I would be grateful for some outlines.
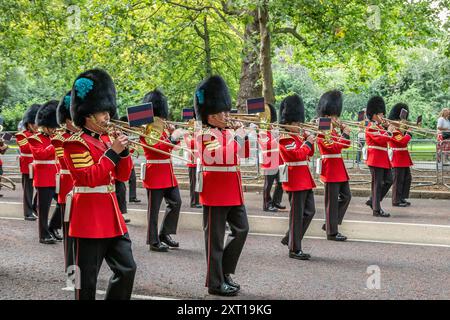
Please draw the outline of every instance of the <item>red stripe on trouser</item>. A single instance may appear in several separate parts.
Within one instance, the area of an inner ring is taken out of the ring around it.
[[[326,219],[327,217],[326,226],[327,235],[331,228],[330,219],[330,185],[327,184],[326,186],[327,190],[327,195],[326,212]]]
[[[150,233],[151,223],[150,218],[151,220],[151,190],[149,189],[147,189],[148,195],[148,206],[147,215],[148,225],[147,236],[147,240],[149,245],[152,245],[150,237]]]
[[[75,275],[75,279],[78,279],[79,278],[77,274],[77,273],[79,269],[79,240],[78,237],[76,241],[77,243],[77,248],[76,257],[75,261],[76,261]],[[76,300],[79,300],[79,290],[82,288],[78,288],[76,287],[77,285],[77,281],[75,280],[75,284]],[[80,282],[80,287],[81,287],[81,280]],[[81,273],[80,275],[80,280],[81,278]]]
[[[295,192],[293,192],[292,195],[291,215],[291,221],[290,236],[289,247],[291,251],[293,251],[294,243],[294,222],[295,204]]]
[[[211,207],[209,207],[208,216],[207,226],[208,228],[208,254],[207,273],[205,286],[207,287],[209,286],[210,270],[210,266],[211,248]]]
[[[41,229],[40,225],[41,221],[40,212],[40,195],[39,188],[36,188],[37,198],[37,205],[38,221],[38,229],[39,239],[42,239]]]

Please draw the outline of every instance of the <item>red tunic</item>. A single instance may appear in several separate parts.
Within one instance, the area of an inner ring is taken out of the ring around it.
[[[27,138],[33,135],[33,133],[27,130],[25,130],[15,134],[17,143],[19,147],[20,153],[19,163],[20,167],[20,172],[23,174],[29,174],[29,166],[33,161],[33,156]]]
[[[272,131],[261,130],[258,134],[258,142],[262,155],[262,159],[261,168],[265,171],[278,171],[279,166],[283,163],[280,153],[279,148],[279,141],[278,137],[274,137]]]
[[[370,166],[389,169],[391,166],[387,150],[388,142],[392,140],[392,135],[387,131],[380,125],[375,124],[374,122],[370,122],[365,131],[366,135],[366,139],[367,157],[366,164]]]
[[[293,135],[282,135],[280,139],[280,153],[284,162],[288,167],[288,182],[284,182],[282,183],[284,191],[296,191],[309,190],[315,188],[316,186],[307,164],[298,166],[292,165],[290,167],[289,163],[298,162],[309,161],[310,157],[314,155],[314,146],[308,142],[304,142],[298,135],[291,134]]]
[[[36,187],[56,187],[56,178],[57,168],[55,152],[54,146],[51,143],[51,138],[43,133],[39,133],[32,136],[28,137],[28,140],[34,160],[33,165],[33,185]],[[38,163],[44,161],[48,163]]]
[[[66,139],[70,138],[71,134],[66,132],[62,135],[57,135],[52,138],[51,142],[55,149],[56,154],[59,166],[57,167],[59,168],[57,178],[57,180],[59,176],[59,186],[58,199],[58,203],[64,204],[66,201],[66,197],[69,192],[73,189],[73,180],[70,174],[66,172],[69,170],[64,158],[64,153],[63,144]]]
[[[196,134],[196,142],[199,152],[199,156],[201,160],[203,185],[200,195],[200,203],[209,206],[239,206],[244,204],[241,176],[239,169],[239,150],[248,148],[249,144],[247,139],[241,146],[236,140],[232,130],[205,129]],[[226,168],[224,167],[235,168],[238,170],[225,172],[223,171],[207,171],[216,168]]]
[[[324,141],[324,135],[320,134],[318,137],[317,142],[322,159],[322,168],[320,177],[321,181],[325,183],[330,182],[344,182],[350,180],[342,157],[334,158],[330,158],[326,156],[333,155],[341,155],[342,149],[346,149],[350,147],[351,142],[349,139],[349,137],[339,136],[334,128],[331,132],[331,141]]]
[[[112,191],[116,179],[124,182],[129,179],[133,164],[129,154],[120,157],[112,149],[108,149],[111,143],[108,136],[94,137],[82,132],[71,135],[63,144],[65,161],[71,173],[75,187],[87,187],[92,188],[102,186],[110,186],[112,192],[104,193],[74,193],[71,205],[69,235],[73,237],[84,238],[110,238],[123,235],[128,231],[118,204],[116,194]]]
[[[145,178],[143,182],[144,187],[148,189],[161,189],[174,187],[178,185],[178,183],[174,173],[172,162],[171,161],[166,163],[147,163],[146,166]],[[162,151],[169,153],[172,151],[175,145],[170,142],[168,134],[164,131],[159,139],[169,143],[170,145],[165,144],[161,142],[156,142],[155,144],[151,145],[147,142],[145,138],[141,136],[140,139],[141,143],[145,144]],[[171,156],[160,153],[156,151],[144,148],[144,152],[146,160],[149,161],[171,160]]]
[[[403,135],[401,131],[397,130],[393,132],[393,139],[388,143],[392,149],[393,154],[391,162],[392,167],[409,167],[413,165],[410,155],[409,151],[407,149],[408,144],[412,137],[408,134]],[[395,150],[397,149],[406,149],[404,150]]]

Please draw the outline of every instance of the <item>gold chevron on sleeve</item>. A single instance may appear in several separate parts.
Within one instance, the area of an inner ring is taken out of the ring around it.
[[[74,165],[74,168],[83,168],[92,166],[95,163],[92,160],[86,163],[76,163],[72,164]]]
[[[71,159],[75,159],[86,158],[91,157],[90,153],[91,152],[87,151],[83,153],[78,153],[70,154]]]
[[[18,145],[20,146],[24,146],[29,142],[25,139],[22,139],[22,140],[17,141]]]

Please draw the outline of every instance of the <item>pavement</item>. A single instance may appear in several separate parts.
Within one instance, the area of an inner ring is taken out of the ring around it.
[[[276,299],[444,299],[450,299],[450,284],[448,280],[450,252],[447,248],[352,242],[341,243],[312,239],[304,239],[304,250],[312,254],[311,261],[299,261],[288,258],[287,248],[281,245],[278,237],[249,235],[235,277],[242,287],[240,295],[226,300],[245,299],[257,300]],[[0,298],[6,299],[73,299],[73,292],[65,290],[66,279],[62,269],[63,263],[62,244],[42,245],[37,242],[37,223],[18,220],[0,219],[1,262],[0,267]],[[138,266],[133,293],[133,299],[220,299],[215,296],[208,295],[204,286],[206,268],[203,235],[200,231],[181,230],[175,238],[181,242],[181,248],[165,253],[150,252],[145,244],[145,227],[130,226],[129,230],[132,241],[134,257]],[[102,299],[110,273],[105,263],[100,273],[98,285],[99,293],[97,298]],[[371,270],[379,269],[379,290],[370,280]]]
[[[384,208],[393,215],[388,219],[374,218],[365,203],[365,198],[354,197],[340,230],[350,237],[346,243],[326,241],[320,227],[323,222],[323,196],[316,196],[317,213],[303,244],[304,250],[312,255],[311,261],[299,261],[288,258],[288,249],[279,242],[287,224],[287,211],[270,214],[261,210],[261,195],[257,193],[246,193],[245,198],[251,229],[234,279],[242,285],[240,296],[225,300],[246,299],[255,300],[280,299],[450,299],[450,283],[447,278],[450,273],[450,210],[450,200],[413,200],[410,208],[391,208],[388,197],[384,202]],[[145,244],[146,226],[146,203],[143,189],[138,189],[138,197],[144,201],[140,204],[129,205],[131,221],[129,230],[133,245],[134,256],[138,267],[132,299],[223,299],[208,294],[204,286],[206,267],[203,234],[201,230],[201,209],[192,209],[187,205],[188,193],[182,189],[183,205],[178,234],[174,237],[182,246],[167,253],[150,252]],[[36,222],[24,221],[21,217],[21,201],[20,190],[13,192],[2,190],[4,197],[0,199],[0,299],[73,299],[73,292],[68,291],[63,266],[62,244],[44,245],[38,243]],[[100,273],[98,287],[98,300],[103,298],[110,273],[105,263]]]

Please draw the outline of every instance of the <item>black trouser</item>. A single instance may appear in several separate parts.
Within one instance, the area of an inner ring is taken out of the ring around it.
[[[290,205],[289,228],[285,235],[285,239],[288,239],[288,246],[290,251],[296,252],[302,249],[301,242],[315,214],[315,203],[313,190],[308,190],[298,191],[292,192],[288,192]]]
[[[370,171],[372,176],[371,187],[371,196],[368,200],[372,202],[372,207],[373,211],[381,211],[381,202],[384,198],[388,192],[392,184],[392,176],[391,169],[382,168],[369,166]]]
[[[98,274],[104,259],[114,274],[110,277],[105,299],[116,300],[129,300],[131,297],[136,270],[136,264],[134,260],[131,246],[131,242],[128,233],[122,236],[111,238],[97,239],[75,238],[77,248],[76,261],[78,268],[76,272],[80,279],[80,287],[75,289],[75,299],[80,300],[95,300],[96,288]]]
[[[189,167],[188,169],[189,173],[190,189],[190,206],[194,206],[199,204],[199,193],[197,192],[195,192],[196,180],[196,167]]]
[[[116,180],[115,183],[117,201],[118,201],[119,208],[122,214],[126,214],[127,212],[126,193],[126,185],[124,182]]]
[[[324,195],[325,197],[325,219],[326,225],[327,235],[336,235],[338,232],[338,225],[341,225],[345,214],[348,208],[351,198],[351,193],[348,180],[345,182],[335,182],[325,183]]]
[[[393,168],[393,181],[392,200],[392,204],[397,204],[408,198],[409,198],[409,194],[412,180],[412,177],[410,167],[400,167],[396,168]]]
[[[131,200],[137,198],[136,187],[136,175],[135,171],[134,166],[133,166],[129,180],[129,200],[131,203]]]
[[[33,210],[37,212],[37,193],[35,194],[33,199],[33,190],[34,192],[33,183],[33,179],[29,178],[29,174],[22,174],[22,178],[23,200],[23,207],[24,217],[30,216],[33,214]]]
[[[246,210],[244,205],[238,206],[207,206],[203,205],[203,226],[205,238],[206,255],[207,263],[207,274],[205,286],[218,289],[224,281],[224,274],[234,274],[237,264],[248,234],[249,228]],[[231,232],[228,236],[224,246],[225,228],[226,222],[228,222]]]
[[[75,264],[75,254],[76,250],[74,238],[70,237],[69,234],[69,222],[65,222],[64,219],[66,204],[64,203],[65,204],[60,204],[60,208],[62,213],[63,224],[62,228],[63,232],[64,256],[65,263],[65,267],[66,273],[68,268],[70,266],[76,265]]]
[[[62,218],[61,213],[60,204],[57,203],[49,224],[48,217],[51,205],[52,199],[57,200],[57,195],[55,192],[55,187],[36,187],[37,191],[37,202],[39,222],[39,238],[42,239],[50,237],[49,229],[55,230],[62,228]]]
[[[158,217],[161,204],[164,198],[166,202],[166,206],[165,215],[162,222],[159,234],[163,235],[176,234],[181,204],[181,199],[178,186],[174,187],[161,189],[147,189],[148,203],[148,207],[147,216],[148,220],[147,241],[147,245],[155,245],[160,242],[158,234]]]
[[[264,210],[271,206],[273,206],[277,204],[280,205],[282,200],[283,191],[282,187],[282,183],[280,181],[279,172],[278,170],[276,174],[269,175],[265,175],[264,185],[263,190],[263,208]],[[272,186],[275,181],[275,189],[273,195],[273,199],[271,196],[271,192]]]

